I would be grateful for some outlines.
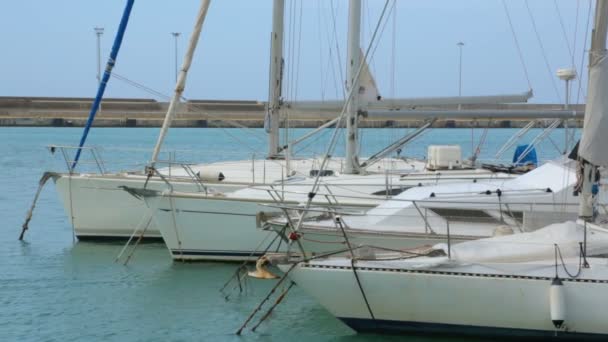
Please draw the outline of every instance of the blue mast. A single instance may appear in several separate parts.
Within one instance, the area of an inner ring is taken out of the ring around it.
[[[114,42],[104,73],[98,88],[97,94],[90,111],[89,116],[87,121],[72,165],[70,171],[73,172],[79,160],[81,152],[87,137],[90,129],[98,110],[105,91],[106,86],[110,78],[112,70],[116,62],[116,59],[121,46],[124,34],[126,30],[134,0],[127,0],[127,2]]]

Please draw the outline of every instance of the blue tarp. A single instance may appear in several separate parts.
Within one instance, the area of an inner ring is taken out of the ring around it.
[[[529,148],[529,144],[524,144],[522,145],[518,145],[515,151],[513,158],[513,162],[515,166],[518,166],[532,164],[535,166],[538,166],[538,160],[536,150],[533,146],[528,152],[527,152],[525,156],[521,157],[525,150]],[[520,160],[518,164],[518,160]]]

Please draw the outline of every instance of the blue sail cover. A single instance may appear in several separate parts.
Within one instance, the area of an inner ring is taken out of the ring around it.
[[[135,0],[127,0],[127,2],[112,48],[111,53],[109,58],[94,101],[90,111],[89,116],[87,121],[72,165],[70,171],[72,173],[77,164],[81,154],[82,148],[85,143],[91,126],[97,113],[113,68],[117,58],[127,26],[132,8]]]
[[[522,154],[530,147],[527,143],[522,145],[518,145],[514,153],[513,159],[513,163],[516,163],[515,166],[519,166],[523,165],[532,164],[535,166],[538,166],[538,160],[536,150],[533,146],[522,158]],[[516,162],[519,160],[519,163]]]

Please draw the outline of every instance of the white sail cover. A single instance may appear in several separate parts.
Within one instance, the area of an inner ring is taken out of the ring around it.
[[[570,221],[551,225],[533,232],[508,235],[465,242],[453,245],[451,249],[452,259],[461,262],[490,262],[509,263],[526,262],[542,260],[552,260],[555,256],[555,243],[559,246],[560,252],[564,258],[571,258],[580,256],[580,244],[585,238],[584,228],[575,222]],[[587,232],[588,254],[593,255],[608,253],[608,234],[589,229]],[[434,246],[434,249],[442,249],[447,253],[447,245],[443,243]]]
[[[595,165],[608,166],[608,66],[608,61],[605,53],[594,66],[590,67],[588,92],[583,131],[578,153],[580,157]]]

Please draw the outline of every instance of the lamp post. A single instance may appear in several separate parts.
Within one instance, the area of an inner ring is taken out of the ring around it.
[[[173,35],[174,39],[174,53],[175,73],[175,80],[177,83],[178,73],[178,37],[179,37],[181,33],[179,32],[172,32],[171,34]]]
[[[102,27],[95,27],[94,30],[97,37],[97,83],[99,84],[101,81],[101,36],[102,36],[104,32],[104,28]]]
[[[561,80],[565,81],[565,95],[564,110],[569,110],[569,101],[570,93],[569,95],[570,85],[570,81],[575,80],[577,75],[575,68],[563,68],[557,70],[556,74]],[[568,151],[570,144],[568,132],[568,120],[564,120],[565,143],[564,154]]]
[[[458,42],[457,45],[459,49],[459,84],[458,93],[459,97],[462,96],[462,62],[463,46],[466,45],[462,42]]]

